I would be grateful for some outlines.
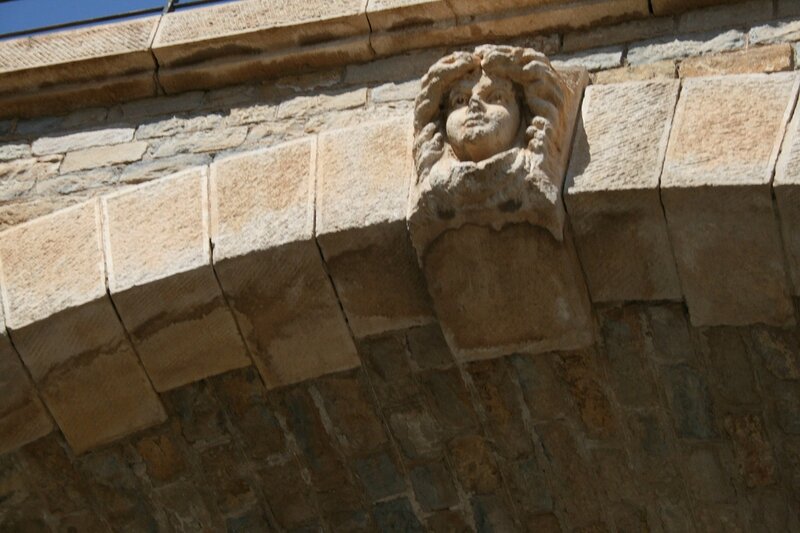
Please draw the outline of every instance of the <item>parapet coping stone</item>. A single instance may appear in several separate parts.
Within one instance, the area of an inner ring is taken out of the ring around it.
[[[577,3],[572,0],[506,0],[494,3],[480,2],[472,6],[448,0],[313,0],[298,2],[287,0],[241,0],[212,6],[10,40],[0,41],[0,117],[25,117],[64,113],[83,106],[119,103],[164,93],[174,94],[196,89],[209,89],[306,70],[367,61],[421,47],[460,44],[497,36],[500,28],[506,37],[650,17],[647,0],[594,0]],[[721,0],[732,4],[741,0]]]

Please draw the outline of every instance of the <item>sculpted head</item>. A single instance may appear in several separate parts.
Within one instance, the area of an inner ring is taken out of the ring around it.
[[[449,143],[459,160],[478,162],[511,148],[519,132],[520,122],[520,108],[516,89],[511,80],[484,72],[480,70],[475,70],[456,83],[450,91],[446,104],[446,136]]]
[[[546,151],[554,129],[559,127],[559,109],[562,104],[562,86],[559,78],[544,55],[532,49],[489,45],[476,48],[473,52],[456,52],[445,57],[434,64],[423,78],[421,90],[415,102],[415,139],[414,152],[419,178],[428,173],[433,165],[447,156],[457,162],[481,162],[511,149],[518,148],[537,153]]]

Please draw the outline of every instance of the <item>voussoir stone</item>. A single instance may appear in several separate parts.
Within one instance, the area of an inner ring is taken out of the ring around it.
[[[659,195],[659,180],[679,87],[677,79],[591,86],[586,89],[582,107],[582,122],[577,131],[567,178],[565,198],[576,240],[576,245],[593,301],[667,300],[681,299],[681,292]]]
[[[14,450],[51,432],[53,428],[53,424],[15,349],[11,343],[3,321],[3,312],[0,308],[0,389],[2,393],[0,397],[0,454]]]
[[[270,388],[291,384],[325,374],[356,367],[360,364],[352,338],[314,237],[314,184],[317,149],[315,136],[259,151],[218,160],[211,165],[211,232],[214,245],[214,266],[259,371]]]
[[[693,325],[742,325],[756,323],[783,325],[795,320],[770,184],[781,141],[796,98],[798,79],[796,73],[695,78],[685,80],[677,107],[661,180],[661,195],[682,286]]]
[[[0,258],[6,320],[11,336],[43,399],[72,448],[78,453],[163,421],[167,417],[126,335],[106,292],[99,201],[90,201],[14,227],[0,234]]]
[[[317,175],[316,233],[318,241],[350,325],[355,335],[361,337],[389,330],[405,328],[432,321],[432,313],[424,283],[408,234],[405,215],[409,185],[413,172],[411,153],[412,127],[408,119],[396,119],[345,130],[335,130],[320,136]]]
[[[788,263],[789,270],[795,296],[800,295],[800,231],[800,177],[800,116],[795,109],[795,113],[784,140],[774,179],[774,190],[781,224],[783,241]]]
[[[208,219],[207,167],[198,167],[102,198],[109,288],[113,301],[156,390],[164,391],[250,364],[243,341],[239,335],[232,314],[226,304],[212,268]]]

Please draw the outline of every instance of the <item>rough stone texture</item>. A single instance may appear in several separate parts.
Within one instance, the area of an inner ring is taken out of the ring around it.
[[[0,236],[0,250],[6,323],[11,330],[14,343],[49,409],[73,449],[78,453],[165,420],[164,411],[128,341],[106,294],[98,203],[90,202],[11,229]]]
[[[636,66],[627,66],[598,72],[593,75],[593,80],[595,84],[604,84],[621,83],[631,81],[643,81],[663,79],[671,79],[676,77],[677,69],[675,60],[664,60],[653,63]]]
[[[317,154],[316,137],[259,152],[220,160],[211,166],[211,221],[215,268],[258,368],[270,387],[278,387],[358,365],[358,360],[351,336],[313,236],[315,163]]]
[[[139,141],[128,143],[90,148],[74,152],[70,152],[66,154],[59,170],[63,173],[108,166],[121,163],[127,163],[137,161],[143,156],[148,146],[146,142]]]
[[[389,121],[364,125],[354,129],[333,131],[320,136],[317,167],[316,232],[318,241],[350,326],[357,338],[395,329],[402,329],[430,321],[433,317],[423,279],[407,232],[405,216],[408,189],[413,172],[411,153],[411,125],[407,119]]]
[[[373,0],[368,3],[366,12],[372,32],[392,30],[396,27],[408,27],[411,21],[416,25],[430,25],[439,22],[455,23],[455,14],[446,1],[442,0]]]
[[[679,87],[678,81],[652,81],[588,87],[584,97],[580,124],[574,142],[565,190],[565,199],[575,236],[577,249],[593,301],[669,300],[682,299],[681,292],[660,199],[658,185]]]
[[[796,391],[799,374],[778,376],[768,370],[782,354],[797,353],[797,330],[765,328],[690,328],[681,304],[613,306],[600,310],[601,348],[578,352],[523,354],[456,367],[436,324],[375,336],[358,342],[365,369],[341,372],[277,390],[266,390],[254,368],[241,369],[170,391],[163,396],[170,422],[76,459],[56,433],[0,457],[0,529],[44,528],[109,529],[319,530],[324,527],[373,531],[575,531],[632,530],[671,531],[798,531],[797,437],[777,423],[793,412],[785,391]],[[728,381],[734,381],[733,396],[719,395]]]
[[[90,147],[127,142],[132,140],[134,132],[133,128],[109,128],[92,131],[88,131],[52,137],[41,137],[34,141],[32,148],[33,154],[38,156],[43,155],[61,153],[85,149]]]
[[[771,73],[792,70],[793,62],[793,51],[790,44],[780,44],[770,46],[756,47],[741,51],[690,58],[683,60],[679,67],[680,77],[706,76],[726,74]]]
[[[563,36],[563,51],[571,52],[610,45],[649,39],[672,33],[675,25],[673,18],[650,18],[632,21],[612,26],[603,26],[568,33]]]
[[[635,66],[670,59],[677,59],[694,56],[737,49],[745,46],[745,35],[739,30],[730,30],[725,32],[699,35],[692,34],[675,37],[666,37],[634,44],[629,47],[626,58],[628,63]]]
[[[3,41],[0,54],[0,94],[35,89],[48,86],[129,74],[134,72],[151,71],[155,68],[154,60],[148,48],[159,17],[149,17],[138,19],[44,34]]]
[[[0,336],[0,390],[4,391],[0,399],[0,454],[6,453],[45,436],[53,430],[53,423],[29,377],[3,325],[3,330]]]
[[[157,391],[164,391],[233,369],[249,365],[250,360],[212,270],[208,217],[207,172],[203,167],[103,198],[104,232],[109,289],[116,308]]]
[[[792,282],[795,296],[800,294],[800,237],[796,231],[800,222],[800,211],[798,201],[800,197],[800,113],[795,112],[784,139],[774,178],[774,192],[781,224],[781,231],[787,262],[787,266]]]
[[[736,2],[730,5],[723,5],[702,9],[694,9],[681,14],[678,20],[678,31],[682,33],[699,32],[728,27],[739,27],[758,23],[769,20],[773,17],[773,4],[771,0],[749,0]]]
[[[613,46],[594,50],[590,50],[565,56],[553,56],[552,63],[555,68],[559,70],[573,68],[585,68],[590,71],[596,71],[619,67],[622,62],[622,55],[623,51],[622,47],[617,47]]]
[[[793,74],[773,74],[690,79],[685,81],[677,108],[661,181],[662,198],[679,274],[693,324],[747,324],[756,323],[787,324],[794,319],[776,216],[773,207],[770,183],[779,148],[797,93],[797,76]]]
[[[723,4],[730,3],[729,0],[651,0],[653,11],[655,15],[667,15],[698,8]]]
[[[800,21],[796,20],[786,20],[784,21],[779,21],[752,28],[748,34],[749,42],[754,45],[759,44],[769,44],[800,40]]]

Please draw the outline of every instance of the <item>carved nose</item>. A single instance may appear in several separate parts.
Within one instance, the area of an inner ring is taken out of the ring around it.
[[[483,103],[476,97],[474,96],[470,98],[468,107],[470,111],[481,110],[484,108]]]

